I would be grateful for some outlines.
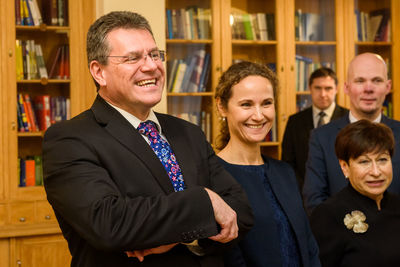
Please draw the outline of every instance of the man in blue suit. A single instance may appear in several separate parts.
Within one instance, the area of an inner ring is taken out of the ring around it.
[[[339,119],[316,129],[312,131],[309,146],[309,154],[306,165],[306,170],[305,181],[303,189],[303,195],[306,209],[310,215],[312,209],[346,186],[347,181],[342,172],[335,154],[334,146],[337,133],[349,123],[362,119],[383,123],[390,127],[394,133],[395,139],[400,141],[400,122],[388,118],[381,113],[384,100],[386,96],[391,90],[391,80],[388,79],[386,65],[381,56],[371,53],[364,53],[355,57],[350,63],[348,68],[347,79],[344,86],[344,92],[350,97],[350,112],[346,115]],[[395,193],[400,193],[400,143],[397,141],[394,155],[392,159],[393,163],[393,181],[388,190]]]

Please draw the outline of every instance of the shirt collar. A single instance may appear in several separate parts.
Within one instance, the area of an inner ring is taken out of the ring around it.
[[[332,116],[336,105],[335,102],[332,102],[330,106],[327,109],[323,110],[320,109],[318,108],[314,105],[312,105],[313,115],[314,118],[318,116],[319,119],[319,113],[322,111],[325,113],[327,118],[331,118]]]
[[[106,101],[109,105],[116,109],[134,128],[138,128],[139,125],[142,121],[130,113],[110,103]],[[149,120],[155,123],[156,126],[160,134],[162,134],[162,129],[160,124],[153,110],[150,110],[148,117],[143,121],[145,121]]]
[[[349,117],[350,123],[354,123],[355,122],[359,120],[353,115],[351,111],[349,113]],[[375,120],[372,121],[376,123],[377,123],[381,122],[382,116],[382,115],[380,112],[378,116]]]

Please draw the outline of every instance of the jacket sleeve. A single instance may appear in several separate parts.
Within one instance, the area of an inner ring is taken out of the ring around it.
[[[303,194],[305,205],[306,210],[308,214],[311,214],[312,210],[318,205],[324,201],[329,197],[327,176],[326,161],[323,151],[323,146],[320,139],[320,133],[318,129],[314,129],[311,134],[309,145],[309,151],[308,158],[306,164],[306,169],[305,180],[303,188]]]
[[[297,165],[295,155],[294,146],[293,142],[294,142],[292,135],[295,132],[293,128],[293,124],[292,117],[289,117],[285,130],[282,142],[282,160],[290,164],[293,168],[295,170],[297,169]]]
[[[97,249],[116,252],[150,248],[177,242],[190,242],[190,240],[207,238],[218,233],[210,199],[202,184],[197,184],[183,191],[166,194],[159,186],[144,163],[131,153],[123,152],[126,148],[114,142],[105,141],[108,136],[100,136],[99,132],[86,133],[78,127],[60,123],[53,126],[46,133],[43,146],[44,181],[48,199],[54,209],[66,239],[82,239]],[[229,201],[240,216],[242,229],[251,226],[252,218],[246,220],[251,211],[246,209],[247,203],[240,188],[231,182],[231,177],[214,166],[210,175],[213,190]],[[210,165],[212,161],[212,155],[210,151]]]

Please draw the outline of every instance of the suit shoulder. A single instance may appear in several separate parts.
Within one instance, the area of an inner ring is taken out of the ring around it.
[[[58,122],[52,125],[46,130],[45,135],[49,136],[50,135],[56,133],[69,133],[67,134],[82,133],[82,128],[91,128],[87,126],[91,126],[93,122],[95,122],[93,114],[91,110],[87,110],[74,117],[69,120]]]
[[[155,113],[160,123],[165,123],[171,125],[169,126],[184,127],[195,128],[199,128],[198,126],[188,121],[171,115],[162,113]]]
[[[311,107],[308,108],[294,114],[290,115],[289,118],[288,122],[293,121],[303,120],[309,116],[313,114],[312,113]]]

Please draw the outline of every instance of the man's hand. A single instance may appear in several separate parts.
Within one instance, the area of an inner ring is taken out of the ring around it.
[[[141,263],[143,261],[145,256],[152,254],[160,254],[168,252],[171,249],[179,243],[171,243],[173,244],[164,245],[157,247],[149,249],[140,250],[130,251],[125,252],[128,257],[134,257],[138,258]]]
[[[205,188],[210,198],[212,205],[216,222],[220,225],[221,229],[220,233],[216,235],[208,238],[216,242],[226,243],[238,237],[238,233],[237,216],[235,211],[216,193],[209,189]]]

